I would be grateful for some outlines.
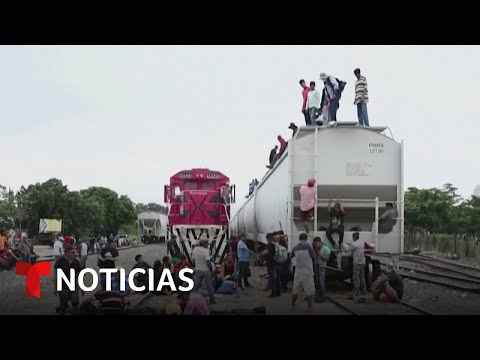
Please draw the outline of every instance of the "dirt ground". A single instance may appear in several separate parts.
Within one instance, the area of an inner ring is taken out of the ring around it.
[[[251,309],[265,305],[267,315],[351,315],[347,311],[330,301],[322,304],[314,304],[313,312],[307,312],[305,303],[302,296],[299,297],[296,312],[290,311],[291,291],[283,293],[281,297],[272,299],[267,298],[269,292],[263,291],[267,284],[265,267],[252,266],[252,276],[249,283],[255,288],[232,295],[216,295],[216,304],[210,306],[212,310],[230,311],[234,309]],[[467,315],[480,314],[480,294],[475,294],[454,290],[438,285],[420,282],[409,279],[404,279],[404,301],[410,304],[436,315],[458,314]],[[351,298],[352,293],[350,284],[327,283],[327,296],[359,315],[422,315],[418,311],[400,304],[386,304],[378,303],[370,298],[367,303],[355,304]],[[175,302],[175,296],[152,296],[143,302],[139,307],[149,307],[159,314],[169,302]],[[478,265],[472,261],[461,261],[470,265]],[[201,290],[202,294],[207,295],[206,290]],[[288,285],[291,289],[292,282]]]
[[[252,267],[252,275],[250,282],[253,288],[245,291],[240,291],[236,294],[232,295],[216,295],[216,304],[211,306],[211,310],[226,311],[232,311],[232,309],[253,309],[257,307],[265,306],[266,310],[266,315],[353,315],[330,301],[320,304],[314,303],[312,312],[307,311],[307,305],[302,295],[298,297],[296,309],[293,313],[291,310],[291,291],[283,293],[281,297],[272,299],[268,298],[269,292],[261,290],[267,286],[267,280],[262,276],[266,274],[266,267]],[[360,315],[419,315],[417,311],[399,304],[387,304],[375,303],[371,298],[367,303],[355,304],[351,298],[352,293],[349,285],[336,283],[327,288],[327,295],[336,301]],[[160,314],[169,303],[177,301],[175,295],[170,296],[152,296],[146,299],[138,308],[149,308]],[[206,296],[208,294],[204,288],[199,291]]]

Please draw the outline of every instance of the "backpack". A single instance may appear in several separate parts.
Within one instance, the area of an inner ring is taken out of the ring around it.
[[[288,249],[283,246],[276,243],[275,244],[275,250],[274,261],[279,264],[283,263],[288,260]]]
[[[339,85],[339,91],[341,94],[346,86],[347,82],[340,80],[337,78],[335,78]],[[327,80],[328,83],[331,88],[333,88],[333,84],[331,83],[330,76]]]

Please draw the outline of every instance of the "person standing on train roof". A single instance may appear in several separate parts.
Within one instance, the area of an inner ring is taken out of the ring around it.
[[[320,73],[320,78],[324,83],[324,89],[321,102],[323,105],[325,102],[325,96],[328,100],[330,117],[329,116],[329,121],[337,122],[337,113],[342,92],[346,86],[346,82],[342,81],[337,78],[333,76],[328,75],[324,73]]]
[[[318,110],[321,108],[321,96],[319,91],[315,89],[315,82],[311,80],[310,85],[310,92],[308,93],[307,108],[309,113],[310,121],[311,119],[311,124],[315,125]]]
[[[317,190],[316,183],[315,179],[311,178],[312,179],[308,179],[307,185],[301,186],[299,190],[300,196],[300,208],[301,216],[306,233],[309,233],[308,221],[309,221],[313,214],[313,211],[316,204],[317,196]]]
[[[355,98],[354,103],[357,107],[358,122],[362,126],[369,127],[369,123],[367,107],[367,103],[369,102],[368,93],[368,85],[365,76],[361,75],[361,70],[358,68],[353,71],[357,79],[355,83]]]
[[[308,99],[308,95],[310,91],[310,89],[306,84],[305,80],[301,79],[299,82],[301,87],[302,87],[302,101],[303,99],[302,106],[302,112],[304,115],[306,125],[310,125],[312,123],[310,119],[309,113],[307,107],[306,107]]]

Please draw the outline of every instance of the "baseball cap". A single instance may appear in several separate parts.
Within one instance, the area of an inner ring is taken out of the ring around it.
[[[70,246],[69,244],[65,246],[65,252],[75,251],[75,249],[71,244]]]

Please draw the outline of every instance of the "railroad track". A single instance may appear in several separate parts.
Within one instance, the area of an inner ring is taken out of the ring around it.
[[[400,255],[396,267],[401,270],[399,273],[402,277],[407,278],[421,282],[426,282],[465,292],[480,294],[480,269],[475,267],[463,264],[459,264],[448,260],[439,259],[424,255]],[[381,265],[387,266],[385,262],[380,262]],[[387,255],[378,255],[381,257]]]
[[[327,300],[348,313],[352,315],[362,315],[362,314],[352,308],[353,303],[351,304],[345,304],[345,302],[340,300],[346,300],[345,296],[341,298],[329,296],[327,294],[326,298]],[[401,305],[409,308],[414,310],[423,315],[432,315],[434,314],[424,309],[404,301],[400,301]],[[373,303],[369,304],[367,303],[366,302],[365,306],[377,306]],[[363,304],[359,304],[360,307]]]
[[[473,268],[466,268],[458,265],[462,265],[464,264],[446,263],[440,260],[442,259],[429,259],[411,256],[400,256],[400,260],[412,262],[430,267],[430,268],[440,270],[445,272],[449,272],[458,274],[473,279],[480,280],[480,269]],[[442,263],[442,265],[438,265],[438,263]],[[459,269],[460,266],[462,270]]]
[[[357,313],[347,306],[343,304],[336,299],[330,296],[326,296],[326,299],[337,306],[338,307],[352,315],[360,315]]]

